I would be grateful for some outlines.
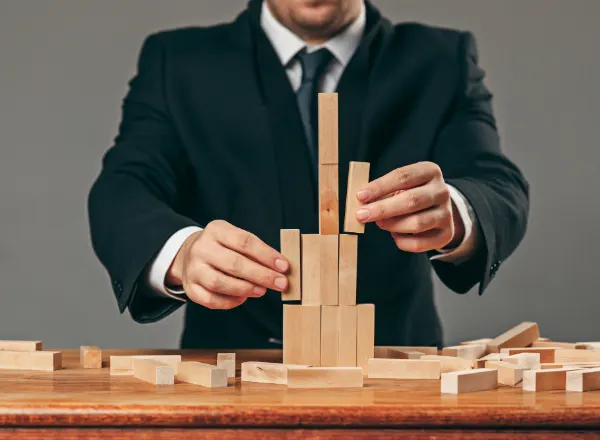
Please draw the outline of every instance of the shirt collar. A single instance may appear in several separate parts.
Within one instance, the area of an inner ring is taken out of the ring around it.
[[[361,11],[358,17],[343,31],[321,45],[315,46],[310,46],[290,30],[281,24],[273,15],[269,9],[266,1],[263,1],[260,22],[263,30],[269,39],[283,65],[286,66],[298,52],[305,48],[310,52],[323,48],[327,48],[342,66],[346,66],[357,48],[363,36],[366,23],[366,13],[364,3],[361,3]]]

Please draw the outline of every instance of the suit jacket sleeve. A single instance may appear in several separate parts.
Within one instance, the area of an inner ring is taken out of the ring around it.
[[[189,164],[171,121],[163,86],[164,51],[158,36],[151,36],[145,42],[139,58],[137,75],[131,80],[129,92],[124,100],[122,120],[114,145],[105,155],[101,172],[91,190],[88,201],[88,207],[92,244],[97,255],[109,273],[120,311],[124,311],[128,306],[134,319],[139,322],[150,322],[162,318],[179,307],[182,303],[156,296],[144,280],[144,271],[149,263],[171,235],[184,227],[197,224],[180,213],[186,199],[185,181],[190,177]]]
[[[459,60],[461,79],[454,104],[440,133],[433,152],[433,159],[441,168],[447,182],[455,187],[465,196],[472,206],[477,218],[479,241],[477,253],[468,261],[459,265],[440,262],[431,262],[441,280],[454,291],[464,294],[479,282],[481,295],[502,263],[516,249],[526,230],[529,206],[528,185],[520,170],[501,152],[491,101],[492,95],[483,83],[484,72],[478,65],[478,57],[475,42],[471,34],[465,33],[460,37]]]

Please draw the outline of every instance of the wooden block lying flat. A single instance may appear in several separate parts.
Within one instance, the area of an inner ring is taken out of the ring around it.
[[[502,360],[506,362],[513,363],[527,370],[532,369],[540,369],[540,353],[520,353],[519,354],[511,355],[503,358]]]
[[[566,349],[562,349],[555,352],[555,363],[570,362],[600,362],[600,350]]]
[[[539,328],[536,322],[523,322],[495,338],[487,345],[490,352],[498,352],[503,348],[512,348],[527,347],[540,338]]]
[[[316,366],[320,366],[321,350],[320,340],[321,336],[321,306],[292,305],[283,305],[283,363]]]
[[[110,356],[110,375],[133,375],[134,364],[134,360],[139,359],[150,359],[176,367],[181,361],[181,355],[135,355],[131,356]]]
[[[370,358],[368,365],[368,378],[375,378],[398,379],[439,379],[441,372],[441,364],[439,360],[390,359],[374,358]]]
[[[527,370],[517,365],[508,362],[500,361],[486,361],[486,368],[489,368],[498,370],[498,383],[502,385],[512,386],[512,387],[516,386],[522,382],[523,378],[523,372]]]
[[[357,366],[363,368],[366,374],[370,359],[374,357],[375,324],[375,306],[372,304],[361,304],[356,306],[357,314]]]
[[[359,367],[318,367],[316,368],[308,368],[288,369],[287,387],[291,388],[354,388],[363,387],[363,370]]]
[[[174,367],[170,365],[150,359],[134,359],[133,364],[133,376],[136,378],[155,385],[174,385]]]
[[[483,368],[464,371],[446,373],[441,375],[441,393],[459,394],[482,391],[496,389],[498,386],[498,371],[495,369],[489,369]]]
[[[358,332],[357,328],[358,324],[358,309],[354,306],[339,306],[339,335],[338,358],[338,366],[357,366],[357,342]]]
[[[86,369],[102,369],[102,351],[99,347],[93,346],[80,346],[80,364]]]
[[[338,164],[333,165],[321,164],[318,171],[319,175],[318,179],[319,187],[319,233],[322,235],[339,235],[339,204],[338,189],[339,185],[338,180]]]
[[[569,391],[584,392],[589,391],[600,390],[600,367],[591,369],[568,371],[566,375],[566,390]]]
[[[562,390],[566,390],[566,373],[573,370],[573,368],[563,368],[559,369],[529,370],[523,372],[523,390],[528,391],[539,391]]]
[[[321,336],[320,340],[321,348],[321,358],[320,365],[323,367],[333,367],[338,366],[339,352],[340,329],[339,322],[340,319],[339,306],[323,306],[321,309]]]
[[[348,178],[348,182],[346,199],[344,225],[344,231],[348,233],[364,233],[365,226],[356,219],[356,212],[361,204],[357,198],[357,192],[369,182],[369,174],[370,164],[363,162],[350,162]]]
[[[526,348],[505,348],[500,351],[509,355],[524,353],[540,353],[540,363],[554,363],[555,359],[555,353],[557,349],[556,347],[530,347]]]
[[[236,365],[236,357],[235,353],[217,353],[217,367],[226,369],[228,377],[233,378],[235,377]]]
[[[338,165],[338,93],[318,93],[318,136],[319,164],[327,164]]]
[[[471,345],[463,345],[447,347],[443,348],[441,355],[458,357],[466,359],[477,359],[481,357],[485,354],[487,348],[485,344],[475,344]]]
[[[241,366],[241,381],[244,382],[267,383],[272,384],[288,384],[288,370],[299,368],[310,368],[304,365],[284,364],[260,362],[244,362]]]
[[[487,344],[493,340],[490,338],[482,338],[476,340],[460,342],[459,345],[465,345],[484,344],[488,345]]]
[[[338,236],[334,235],[325,235],[303,234],[301,239],[302,243],[302,284],[303,290],[302,301],[302,305],[338,305],[338,256],[339,252],[338,245]]]
[[[290,268],[287,274],[288,284],[288,288],[286,292],[282,292],[281,296],[283,301],[301,300],[301,245],[300,230],[296,229],[282,229],[280,232],[281,254],[284,255],[290,264]]]
[[[551,339],[546,337],[541,337],[537,339],[536,342],[547,342],[551,341]]]
[[[424,355],[419,359],[424,360],[436,360],[440,362],[441,368],[441,373],[468,370],[473,368],[473,364],[472,360],[466,359],[450,356]]]
[[[177,371],[175,377],[178,381],[198,385],[209,388],[224,387],[228,386],[228,369],[204,363],[196,362],[180,362],[177,366]]]
[[[596,350],[600,350],[600,342],[578,342],[576,343],[575,343],[573,348],[577,349]]]
[[[30,351],[32,352],[2,350],[0,353],[0,369],[30,370],[41,371],[54,371],[62,368],[62,357],[60,352],[42,351]]]
[[[374,358],[401,359],[419,359],[426,354],[418,351],[409,351],[397,350],[393,348],[389,347],[376,347]]]
[[[0,340],[0,351],[22,351],[26,352],[31,351],[41,351],[43,348],[43,343],[40,341],[28,341],[6,340]]]
[[[357,280],[358,236],[354,235],[342,234],[339,238],[339,305],[356,305]]]
[[[545,348],[547,347],[552,348],[573,349],[577,348],[575,343],[570,343],[559,342],[549,341],[538,341],[540,340],[533,342],[532,347],[535,348]]]
[[[375,358],[394,358],[394,352],[420,352],[426,355],[437,355],[438,351],[437,347],[425,346],[375,346]]]

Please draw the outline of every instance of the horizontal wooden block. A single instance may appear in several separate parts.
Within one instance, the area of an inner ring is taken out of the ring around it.
[[[370,164],[362,162],[350,162],[349,169],[345,210],[344,225],[344,231],[348,233],[364,233],[365,225],[356,219],[356,212],[361,204],[357,198],[357,192],[369,182],[369,174]]]
[[[600,350],[600,342],[578,342],[576,343],[575,343],[573,348],[577,349],[596,350]]]
[[[272,384],[281,384],[286,385],[288,382],[288,370],[298,368],[310,368],[305,365],[285,364],[258,362],[244,362],[241,366],[241,381],[244,382],[265,383]]]
[[[420,352],[426,355],[438,355],[438,348],[429,346],[374,346],[375,353],[374,357],[379,358],[393,358],[395,352]]]
[[[110,375],[133,375],[134,364],[134,360],[139,359],[150,359],[173,366],[175,368],[181,361],[181,355],[135,355],[131,356],[123,355],[125,356],[118,355],[116,356],[110,356]]]
[[[93,346],[80,346],[80,364],[86,369],[102,369],[102,351],[99,347]]]
[[[445,347],[442,351],[442,355],[458,357],[466,359],[477,359],[484,356],[487,348],[485,344],[474,344],[472,345],[464,345]]]
[[[357,314],[357,366],[363,368],[364,372],[367,372],[369,363],[369,359],[374,357],[375,325],[375,306],[372,304],[361,304],[356,306]]]
[[[301,237],[300,230],[296,229],[281,229],[280,234],[281,254],[288,260],[290,267],[287,274],[288,283],[288,287],[286,291],[281,293],[281,297],[283,301],[301,300]]]
[[[527,370],[523,372],[523,390],[528,391],[539,391],[562,390],[566,390],[566,372],[574,370],[571,368],[559,368],[561,369]]]
[[[155,385],[174,385],[174,367],[170,365],[150,359],[133,359],[133,376],[138,379]]]
[[[600,350],[564,349],[555,351],[555,358],[554,362],[558,363],[567,362],[600,362]]]
[[[482,339],[478,339],[470,341],[464,341],[459,343],[459,345],[466,345],[487,344],[493,340],[490,338],[480,338]]]
[[[518,353],[520,354],[511,355],[506,357],[502,359],[503,361],[513,363],[525,369],[540,369],[540,353]]]
[[[486,361],[486,368],[489,368],[498,370],[498,384],[514,387],[521,383],[523,379],[523,372],[527,370],[517,365],[508,362],[500,361]]]
[[[491,352],[498,352],[503,348],[512,348],[527,347],[540,338],[539,328],[536,322],[523,322],[495,338],[488,344],[488,350]]]
[[[22,351],[26,352],[31,351],[40,351],[43,349],[43,345],[42,341],[30,341],[8,340],[0,340],[0,351]]]
[[[177,371],[175,377],[178,381],[192,384],[210,388],[227,387],[228,383],[228,372],[226,368],[224,368],[200,362],[181,362],[177,364]]]
[[[303,285],[302,305],[338,305],[338,279],[339,265],[338,261],[339,251],[338,236],[334,235],[325,235],[303,234],[301,238],[302,244],[302,287]]]
[[[356,305],[357,287],[357,274],[358,252],[358,235],[341,234],[339,238],[339,305],[347,305],[349,306]]]
[[[283,305],[283,363],[288,364],[292,364],[320,366],[321,358],[321,346],[320,342],[321,334],[321,306],[289,305]]]
[[[338,93],[318,93],[318,136],[319,164],[327,164],[338,165]]]
[[[569,391],[582,392],[600,390],[600,368],[595,368],[591,369],[568,371],[566,374],[566,390]]]
[[[573,349],[577,348],[575,343],[570,343],[550,341],[538,341],[540,340],[533,342],[532,347],[535,348],[544,348],[548,347],[552,348]]]
[[[455,357],[451,356],[428,355],[424,355],[419,359],[424,360],[436,360],[440,362],[441,368],[441,373],[468,370],[473,368],[473,362],[472,360]]]
[[[441,362],[437,360],[391,359],[370,358],[368,364],[368,378],[375,378],[398,379],[439,379],[441,372]]]
[[[498,370],[494,369],[489,369],[483,368],[464,371],[452,372],[441,374],[441,392],[451,394],[461,394],[496,389],[498,386]]]
[[[359,367],[317,367],[315,368],[306,368],[288,369],[287,387],[291,388],[356,388],[363,387],[363,370]]]
[[[411,351],[397,350],[393,348],[385,347],[376,347],[375,352],[375,358],[400,359],[419,359],[426,354],[418,351]]]
[[[510,355],[518,354],[523,353],[536,353],[540,354],[540,363],[553,363],[555,360],[555,353],[557,349],[556,347],[528,347],[526,348],[505,348],[501,350],[501,352]],[[561,350],[560,348],[557,350]]]
[[[321,164],[318,169],[319,177],[318,176],[319,192],[319,234],[324,235],[339,235],[339,200],[338,193],[339,189],[338,174],[338,164],[333,165]]]
[[[217,353],[217,365],[218,367],[226,369],[229,378],[234,378],[236,370],[236,357],[235,353]]]
[[[43,371],[54,371],[62,368],[62,357],[60,352],[42,351],[32,351],[28,352],[22,351],[14,351],[2,350],[0,353],[0,369],[28,370]]]

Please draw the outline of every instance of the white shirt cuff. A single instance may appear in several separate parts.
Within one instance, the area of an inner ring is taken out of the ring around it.
[[[464,224],[465,232],[462,242],[455,248],[450,250],[446,249],[436,250],[440,253],[431,257],[430,260],[436,260],[444,262],[449,262],[457,265],[469,259],[475,253],[477,245],[477,220],[473,209],[468,201],[460,191],[451,185],[447,184],[450,194],[452,202],[456,208]]]
[[[184,302],[187,300],[182,296],[186,293],[182,290],[168,288],[165,284],[165,279],[167,272],[180,249],[188,237],[197,232],[202,231],[201,227],[191,226],[182,229],[173,234],[166,242],[148,268],[147,275],[147,283],[158,296],[169,297]]]

